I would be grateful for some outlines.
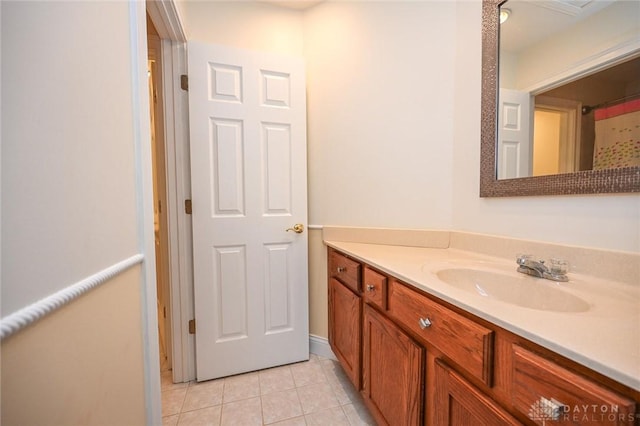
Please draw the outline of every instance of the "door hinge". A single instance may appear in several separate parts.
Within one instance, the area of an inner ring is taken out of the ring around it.
[[[185,213],[188,214],[192,214],[192,200],[188,199],[186,200],[185,201]]]
[[[187,91],[188,91],[188,75],[181,75],[180,78],[180,85],[182,90]]]
[[[195,334],[196,332],[196,326],[195,319],[191,319],[193,320],[189,320],[188,324],[188,328],[189,334]]]

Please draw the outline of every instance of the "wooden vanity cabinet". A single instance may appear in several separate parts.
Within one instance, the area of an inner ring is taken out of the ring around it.
[[[328,285],[329,327],[328,332],[331,349],[341,364],[346,374],[357,389],[361,389],[361,364],[362,298],[359,291],[360,286],[361,264],[331,249],[328,256],[328,271],[329,281]]]
[[[363,263],[350,264],[353,260],[333,249],[329,249],[329,339],[335,354],[362,394],[366,404],[380,425],[470,426],[557,425],[615,425],[640,426],[640,415],[637,411],[640,393],[605,376],[433,296]],[[352,282],[348,287],[343,280]]]

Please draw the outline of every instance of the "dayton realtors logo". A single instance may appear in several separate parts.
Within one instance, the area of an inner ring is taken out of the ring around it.
[[[538,421],[542,421],[542,426],[546,425],[546,421],[556,421],[561,419],[561,415],[563,411],[564,405],[552,398],[548,399],[540,396],[540,399],[534,402],[530,407],[528,415],[531,420]]]
[[[555,421],[570,422],[584,424],[591,422],[602,424],[610,423],[614,424],[625,423],[632,423],[636,418],[636,413],[620,412],[619,405],[595,404],[581,404],[569,405],[563,404],[552,398],[549,399],[542,397],[530,406],[528,416],[532,421],[541,422],[545,426],[547,421]]]

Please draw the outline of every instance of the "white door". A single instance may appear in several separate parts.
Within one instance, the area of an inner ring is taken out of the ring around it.
[[[193,210],[193,242],[197,380],[200,381],[309,359],[308,324],[308,296],[307,229],[299,233],[287,229],[307,224],[306,170],[306,111],[304,67],[301,59],[190,42],[188,48],[191,175]]]
[[[530,124],[532,120],[531,111],[531,98],[530,93],[501,88],[499,92],[498,137],[498,150],[497,159],[498,179],[504,179],[531,176],[532,158],[532,137]]]

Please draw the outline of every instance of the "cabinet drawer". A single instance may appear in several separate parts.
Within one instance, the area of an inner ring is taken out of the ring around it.
[[[512,402],[515,408],[540,425],[553,420],[553,424],[626,425],[633,425],[635,416],[635,402],[608,389],[583,376],[568,370],[552,361],[531,352],[517,345],[512,345],[513,364],[512,385]]]
[[[427,343],[434,346],[448,358],[491,387],[493,365],[493,348],[494,332],[456,313],[405,285],[393,280],[389,287],[388,310],[391,315]]]
[[[366,302],[375,305],[384,310],[386,306],[387,277],[365,266],[363,276],[363,283],[364,297]]]
[[[357,262],[346,257],[335,251],[330,250],[329,255],[329,277],[333,277],[339,280],[354,291],[359,292],[360,290],[360,283],[361,265]]]

